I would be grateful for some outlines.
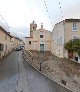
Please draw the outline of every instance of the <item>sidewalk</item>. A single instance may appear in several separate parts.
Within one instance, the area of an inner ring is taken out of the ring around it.
[[[6,56],[7,57],[14,51],[10,51],[7,55],[3,56],[3,58],[0,58],[0,64],[1,64],[5,63],[3,62],[5,58],[6,60]]]
[[[29,52],[25,51],[25,56],[27,57],[25,57],[28,61],[29,63],[33,65],[33,66],[39,70],[40,68],[40,60],[41,62],[41,69],[42,73],[46,74],[46,75],[56,82],[70,89],[71,91],[76,92],[80,92],[80,64],[78,64],[75,62],[70,61],[66,59],[57,58],[57,57],[53,55],[49,52],[42,53],[33,51],[32,52],[31,50],[32,54],[29,54]],[[32,59],[31,57],[33,57],[33,61]]]

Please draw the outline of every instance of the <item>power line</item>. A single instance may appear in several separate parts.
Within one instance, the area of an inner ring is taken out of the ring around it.
[[[51,20],[52,20],[50,16],[48,8],[45,0],[44,1],[44,3],[48,16],[49,19],[52,27],[53,29],[53,25]]]
[[[3,24],[2,25],[5,29],[6,30],[11,33],[12,32],[17,38],[18,36],[15,32],[11,31],[13,30],[8,24],[2,16],[1,14],[0,16],[1,18],[6,25]],[[6,29],[5,25],[6,26],[8,27]],[[2,21],[0,19],[1,22],[0,23],[2,23]]]
[[[9,26],[5,20],[2,16],[1,14],[0,16],[1,18],[6,25],[2,24],[5,29],[6,26],[6,30],[9,31],[10,31],[10,27]],[[2,23],[1,19],[0,22],[1,23]]]
[[[14,34],[14,36],[18,37],[18,35],[12,30],[15,30],[10,27],[11,30],[9,31]]]
[[[61,14],[62,20],[63,18],[63,14],[61,4],[60,0],[59,2],[59,6]]]
[[[18,34],[17,34],[12,30],[16,30],[14,29],[12,27],[10,32],[14,34],[14,37],[15,35],[18,39],[18,37],[22,39],[23,37],[23,35],[18,32]]]

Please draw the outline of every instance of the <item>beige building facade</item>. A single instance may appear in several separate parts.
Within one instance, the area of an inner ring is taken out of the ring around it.
[[[66,19],[56,24],[55,25],[52,32],[53,37],[52,35],[52,41],[51,50],[52,54],[54,54],[58,57],[64,58],[63,57],[69,58],[68,57],[68,53],[64,48],[64,44],[70,40],[73,39],[80,38],[80,19]]]
[[[15,48],[22,46],[24,44],[22,40],[18,38],[13,36],[11,40],[12,41],[12,45],[13,49],[17,49]]]
[[[0,58],[4,57],[6,55],[14,49],[19,46],[22,46],[23,45],[23,41],[18,38],[11,35],[10,34],[10,33],[5,30],[1,25],[0,28]]]
[[[12,40],[11,42],[12,36],[7,32],[0,26],[0,56],[1,58],[5,55],[12,50]]]
[[[31,29],[30,33],[30,37],[25,37],[25,48],[26,50],[30,50],[43,51],[51,51],[51,32],[47,30],[43,29],[43,25],[41,22],[41,28],[37,30],[36,27],[37,29],[37,24],[35,24],[34,22],[30,24],[30,31]]]

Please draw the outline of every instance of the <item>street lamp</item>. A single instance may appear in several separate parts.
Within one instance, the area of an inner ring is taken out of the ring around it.
[[[40,62],[40,72],[41,70],[41,60]]]
[[[40,51],[40,70],[41,72],[42,63],[44,59],[44,51]]]

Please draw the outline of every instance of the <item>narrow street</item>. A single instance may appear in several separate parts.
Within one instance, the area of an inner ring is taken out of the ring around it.
[[[4,63],[0,65],[0,92],[71,92],[55,83],[56,82],[53,82],[49,79],[47,78],[43,75],[38,72],[33,68],[26,62],[25,63],[25,60],[23,64],[22,53],[21,51],[14,51],[14,52],[9,55],[9,56],[4,59]]]

